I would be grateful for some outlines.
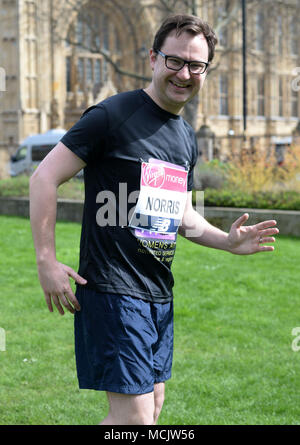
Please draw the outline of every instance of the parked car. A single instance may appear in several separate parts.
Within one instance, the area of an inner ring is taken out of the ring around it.
[[[16,152],[11,158],[9,168],[11,176],[16,176],[22,174],[31,174],[38,165],[45,157],[57,144],[66,132],[64,129],[51,129],[45,133],[32,135],[23,140]]]

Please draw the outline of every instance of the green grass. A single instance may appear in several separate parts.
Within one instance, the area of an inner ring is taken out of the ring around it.
[[[299,398],[300,386],[300,353],[292,350],[292,329],[300,325],[299,290],[300,239],[278,236],[275,252],[248,256],[234,256],[224,252],[200,247],[180,238],[173,267],[175,278],[175,335],[173,373],[172,378],[166,385],[166,399],[159,423],[167,425],[220,424],[299,424],[300,414]],[[25,219],[0,216],[0,239],[0,326],[6,330],[6,352],[0,352],[0,424],[32,424],[41,425],[96,424],[106,415],[107,405],[105,393],[78,389],[75,366],[73,336],[73,316],[67,312],[63,318],[56,312],[49,314],[38,281],[29,221]],[[57,248],[59,260],[77,269],[80,225],[71,223],[57,223]]]

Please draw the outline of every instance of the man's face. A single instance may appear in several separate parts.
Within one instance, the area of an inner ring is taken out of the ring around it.
[[[148,89],[148,92],[154,101],[162,108],[174,114],[178,114],[182,107],[196,95],[202,87],[206,76],[207,71],[203,74],[190,74],[187,64],[179,71],[175,71],[171,70],[166,67],[164,58],[150,49],[150,61],[153,72],[152,82]],[[203,34],[195,35],[185,32],[178,37],[176,37],[175,31],[169,34],[160,50],[165,54],[179,57],[188,61],[208,61],[208,44]]]

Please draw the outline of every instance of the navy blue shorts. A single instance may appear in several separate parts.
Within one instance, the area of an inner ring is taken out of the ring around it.
[[[99,293],[78,285],[76,296],[81,306],[81,310],[75,313],[75,346],[77,373],[80,389],[86,389],[103,390],[112,392],[130,394],[142,394],[154,391],[154,383],[164,382],[171,377],[171,372],[173,352],[173,303],[153,303],[129,296],[114,294]]]

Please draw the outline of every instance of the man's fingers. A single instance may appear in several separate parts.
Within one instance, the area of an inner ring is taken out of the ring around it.
[[[267,220],[256,224],[255,226],[257,230],[263,230],[277,225],[277,221],[275,220]],[[249,218],[249,214],[247,213],[245,213],[235,221],[232,225],[233,227],[238,228],[246,222]],[[276,227],[276,231],[278,232],[273,232],[273,234],[275,233],[279,233],[279,231]]]
[[[279,233],[279,230],[276,228],[270,228],[268,229],[262,230],[260,233],[260,237],[264,237],[277,234]]]
[[[51,301],[51,295],[49,293],[45,292],[44,292],[46,303],[50,312],[53,312],[53,309]]]
[[[269,228],[273,226],[277,225],[277,224],[276,220],[269,220],[256,224],[256,228],[259,230],[261,230]],[[279,232],[278,228],[277,230],[277,234]]]
[[[273,237],[269,237],[269,236],[267,237],[260,237],[259,242],[260,243],[262,244],[267,243],[272,243],[276,242],[276,239]]]
[[[73,293],[71,289],[60,295],[54,295],[50,296],[50,294],[47,294],[46,301],[50,312],[53,312],[53,306],[52,308],[51,297],[53,301],[53,302],[57,308],[57,309],[61,315],[64,315],[64,310],[62,306],[64,306],[67,310],[73,314],[77,311],[81,311],[81,308],[78,301]]]
[[[258,251],[259,252],[274,251],[274,247],[272,246],[261,246]]]
[[[87,283],[87,280],[82,277],[77,273],[70,267],[65,265],[64,267],[70,277],[71,276],[78,284],[82,284],[83,285]]]
[[[242,225],[248,220],[249,216],[249,215],[250,214],[246,213],[244,214],[235,221],[232,225],[234,228],[238,228]]]
[[[52,295],[52,298],[54,303],[57,308],[58,312],[62,315],[64,315],[64,311],[60,303],[59,297],[55,295]]]
[[[81,310],[79,303],[74,294],[70,285],[69,277],[71,277],[78,283],[83,285],[88,282],[70,267],[60,263],[57,263],[53,269],[49,273],[48,269],[45,273],[42,269],[41,273],[45,298],[49,311],[53,313],[53,302],[61,315],[64,315],[64,308],[73,314],[77,311]]]
[[[76,297],[72,291],[71,289],[65,292],[65,297],[67,297],[70,302],[71,302],[74,307],[73,309],[73,313],[76,311],[74,310],[80,311],[81,309],[80,305]]]
[[[61,302],[66,309],[73,314],[75,313],[75,309],[70,303],[67,297],[65,296],[67,295],[62,295],[59,297]]]

